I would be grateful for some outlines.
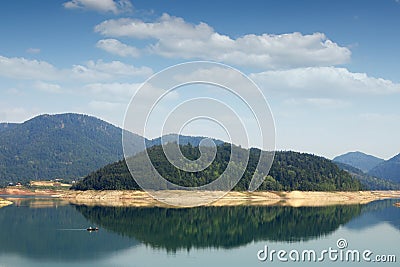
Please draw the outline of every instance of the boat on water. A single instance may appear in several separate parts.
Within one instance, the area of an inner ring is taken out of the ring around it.
[[[97,231],[100,229],[97,227],[92,228],[94,227],[92,227],[88,227],[90,228],[85,229],[90,232]]]

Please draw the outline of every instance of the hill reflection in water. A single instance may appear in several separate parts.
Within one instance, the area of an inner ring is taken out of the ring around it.
[[[348,205],[344,206],[312,207],[302,207],[298,208],[277,206],[267,207],[248,206],[226,207],[201,207],[186,209],[160,208],[136,208],[74,206],[82,215],[90,221],[113,232],[135,239],[153,247],[165,249],[169,251],[175,251],[179,249],[204,248],[208,247],[219,248],[231,248],[247,244],[253,241],[283,241],[290,242],[314,239],[333,232],[341,225],[345,224],[362,213],[362,205]]]
[[[104,231],[100,231],[97,233],[90,233],[86,231],[87,226],[97,226],[91,224],[73,207],[61,201],[49,199],[42,199],[26,198],[24,199],[16,199],[14,205],[4,207],[0,209],[0,266],[1,264],[1,255],[19,255],[28,258],[40,260],[47,260],[73,262],[84,260],[91,260],[106,257],[109,253],[126,249],[138,245],[137,241],[131,238],[124,238],[115,234]]]

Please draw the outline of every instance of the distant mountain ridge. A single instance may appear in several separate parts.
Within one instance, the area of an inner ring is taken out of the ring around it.
[[[388,160],[384,160],[361,152],[350,152],[343,155],[337,156],[333,160],[340,168],[347,171],[373,189],[398,189],[400,182],[400,154],[399,154]]]
[[[339,168],[346,171],[351,174],[354,178],[358,179],[368,190],[400,190],[400,183],[386,179],[376,177],[363,172],[363,171],[350,165],[343,163],[338,162],[334,162]]]
[[[400,183],[400,154],[398,154],[390,159],[381,163],[370,170],[368,173],[370,175],[391,180],[395,182]]]
[[[333,159],[334,162],[338,162],[350,165],[361,170],[366,173],[367,172],[383,162],[385,160],[371,155],[366,154],[362,152],[357,151],[355,152],[349,152],[345,154],[338,156]]]

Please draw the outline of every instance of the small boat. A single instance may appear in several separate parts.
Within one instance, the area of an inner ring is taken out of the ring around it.
[[[86,230],[90,232],[97,231],[100,229],[98,227],[92,228],[94,227],[90,227],[86,229]]]

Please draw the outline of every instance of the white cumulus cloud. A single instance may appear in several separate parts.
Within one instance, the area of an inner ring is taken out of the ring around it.
[[[52,93],[60,93],[61,91],[61,86],[57,84],[52,83],[48,83],[41,81],[37,81],[34,85],[35,88],[42,91]]]
[[[148,67],[136,67],[132,65],[126,64],[120,61],[105,62],[101,60],[95,61],[89,61],[84,65],[75,65],[72,70],[73,74],[78,77],[87,80],[110,80],[118,76],[132,77],[143,76],[148,76],[153,73],[152,69]]]
[[[104,40],[99,40],[96,45],[97,47],[106,51],[112,54],[124,57],[128,56],[133,57],[138,57],[140,54],[140,50],[132,46],[127,45],[115,39],[102,39]]]
[[[181,18],[163,14],[156,22],[146,22],[141,20],[126,18],[106,20],[95,27],[95,31],[105,36],[114,37],[127,37],[139,39],[148,39],[154,42],[146,48],[152,53],[167,57],[178,57],[188,59],[214,60],[239,65],[256,67],[264,69],[288,68],[310,66],[330,66],[348,62],[351,56],[351,52],[348,48],[340,46],[327,38],[323,33],[316,33],[305,35],[297,32],[277,35],[267,33],[260,35],[248,34],[235,39],[217,32],[212,27],[205,23],[191,24]]]
[[[134,94],[141,84],[133,83],[93,83],[85,85],[84,89],[91,95],[96,96],[96,98],[101,99],[104,101],[112,99],[115,101],[124,102],[128,102]]]
[[[100,12],[111,12],[115,14],[131,11],[133,7],[130,1],[128,0],[121,0],[117,1],[111,0],[73,0],[63,3],[63,6],[68,9],[81,9],[94,10]]]
[[[125,106],[120,103],[113,102],[107,101],[95,101],[95,100],[89,102],[89,107],[92,109],[103,111],[107,111],[108,112],[122,109]]]
[[[340,100],[342,99],[324,98],[289,98],[291,99],[286,99],[283,103],[290,106],[297,105],[304,106],[304,105],[317,107],[318,108],[331,109],[335,109],[348,107],[351,105],[348,101]]]
[[[400,84],[394,82],[386,79],[372,77],[364,73],[350,72],[347,68],[327,67],[310,67],[306,68],[299,68],[287,70],[276,70],[267,71],[250,75],[251,78],[255,80],[258,85],[267,91],[279,91],[293,94],[297,92],[303,94],[308,92],[313,95],[343,95],[356,94],[360,95],[367,94],[389,94],[400,93]]]
[[[20,57],[19,58],[15,57],[11,58],[2,56],[0,54],[0,76],[18,79],[37,79],[52,80],[59,76],[58,71],[53,65],[45,61],[31,60]]]
[[[130,76],[148,76],[152,74],[153,74],[153,70],[151,68],[143,66],[141,67],[136,67],[132,65],[123,63],[124,62],[118,61],[104,62],[100,60],[95,62],[91,61],[88,64],[88,66],[99,71],[101,71],[117,75]]]
[[[129,79],[135,77],[147,77],[153,73],[152,69],[144,66],[138,67],[118,61],[105,62],[101,60],[93,61],[92,59],[84,64],[78,64],[66,69],[60,69],[45,61],[26,59],[27,58],[5,57],[0,55],[0,76],[16,79],[50,81],[96,81],[113,80],[124,77]]]
[[[19,122],[24,121],[28,118],[34,117],[40,113],[38,109],[37,108],[33,108],[23,107],[12,105],[9,103],[1,102],[0,100],[0,121],[3,122]]]

